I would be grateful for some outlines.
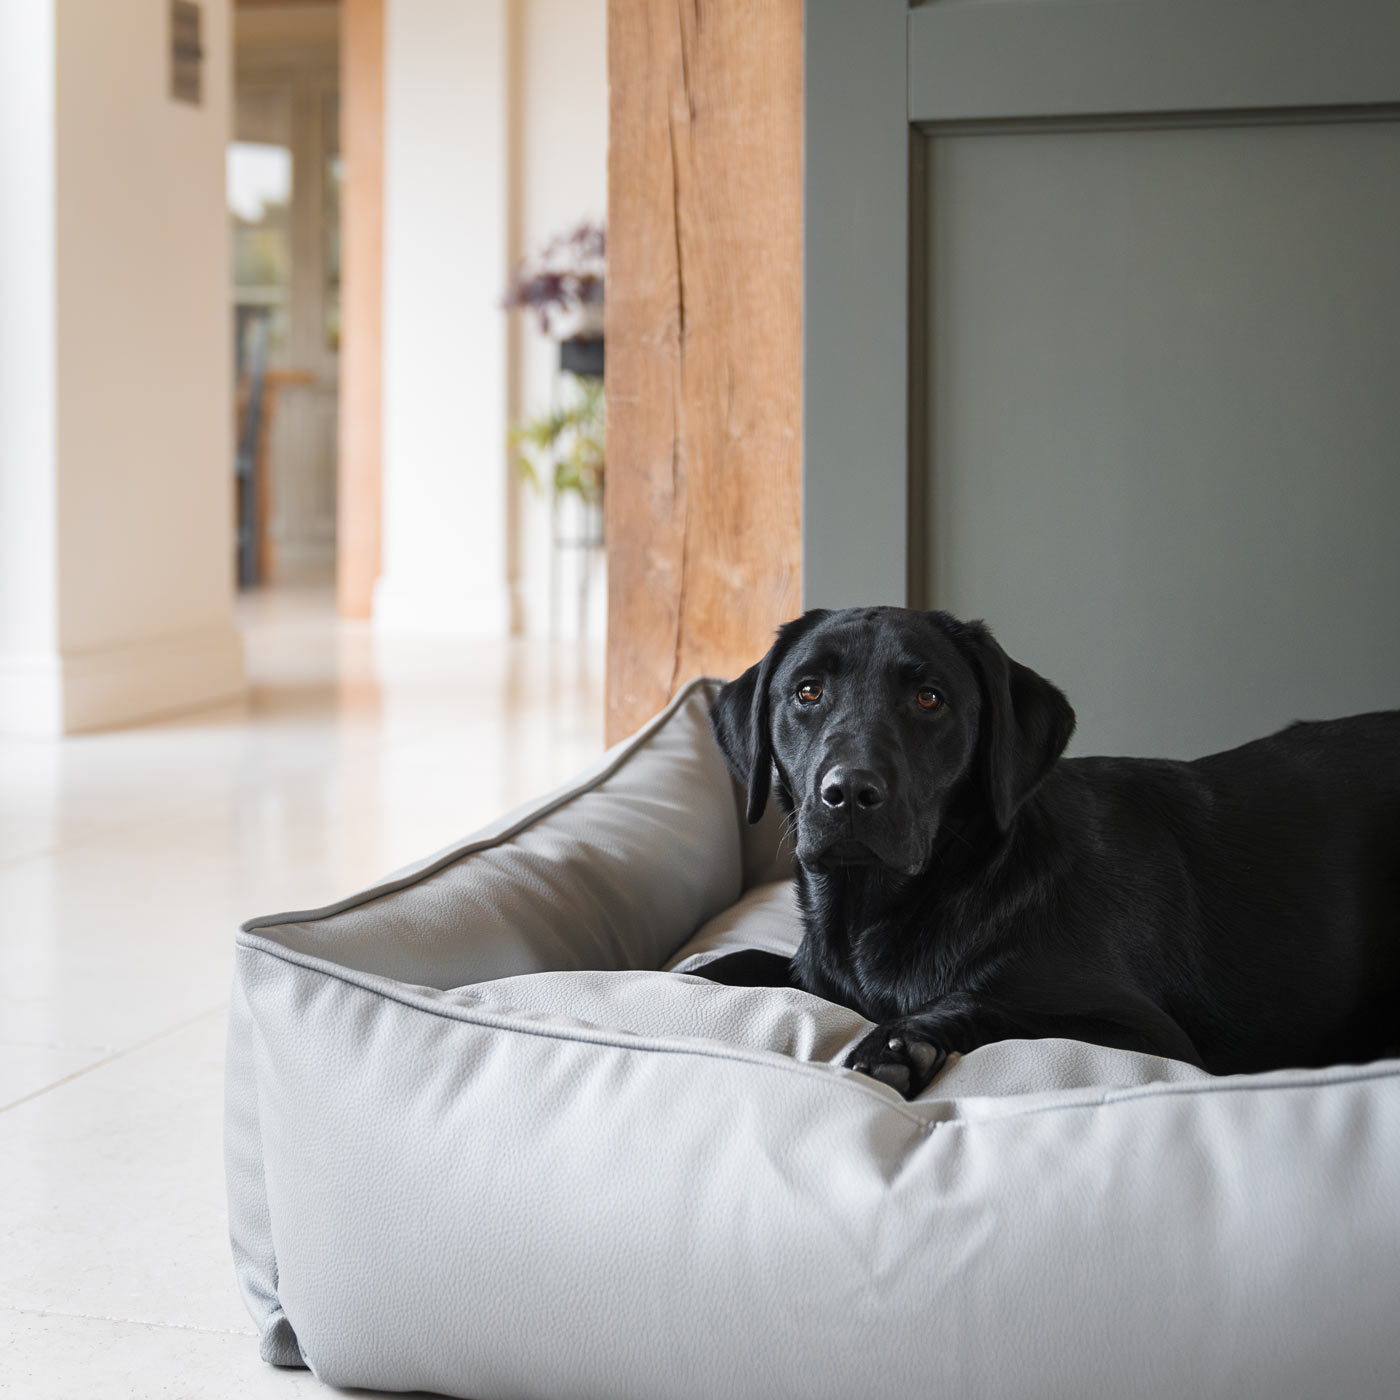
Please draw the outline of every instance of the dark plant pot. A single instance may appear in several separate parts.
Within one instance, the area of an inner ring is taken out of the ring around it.
[[[602,378],[604,373],[604,338],[600,336],[577,336],[560,341],[560,366],[562,371],[585,377]]]

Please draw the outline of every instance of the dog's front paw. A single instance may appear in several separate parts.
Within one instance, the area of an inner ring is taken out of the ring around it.
[[[912,1099],[931,1083],[947,1061],[948,1051],[924,1038],[908,1027],[893,1023],[875,1029],[860,1042],[847,1058],[846,1067],[867,1075],[897,1090],[905,1099]]]

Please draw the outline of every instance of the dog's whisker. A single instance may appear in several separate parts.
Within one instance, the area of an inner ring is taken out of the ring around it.
[[[975,850],[973,844],[963,835],[959,829],[945,822],[942,828],[943,831],[958,841],[969,850]]]

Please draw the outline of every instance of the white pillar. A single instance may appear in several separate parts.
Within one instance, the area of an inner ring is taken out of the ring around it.
[[[0,9],[0,271],[0,615],[0,726],[15,732],[60,733],[129,722],[226,698],[242,689],[241,643],[233,615],[231,409],[228,217],[223,192],[230,66],[228,0],[203,0],[203,102],[195,107],[169,96],[169,8],[167,0],[28,0]]]
[[[503,637],[509,626],[507,567],[506,323],[500,304],[507,274],[507,0],[388,0],[385,38],[383,571],[375,592],[375,623],[382,630]]]
[[[45,730],[62,703],[58,658],[56,501],[57,488],[55,319],[57,309],[54,234],[54,0],[36,0],[0,11],[0,273],[0,731],[27,732]]]

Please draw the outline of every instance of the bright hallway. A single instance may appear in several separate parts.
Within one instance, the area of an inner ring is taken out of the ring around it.
[[[0,1353],[0,1395],[46,1400],[91,1396],[247,1397],[325,1392],[308,1372],[277,1372],[259,1360],[253,1326],[237,1294],[227,1246],[222,1148],[223,1053],[234,926],[250,916],[329,902],[467,833],[509,808],[562,782],[602,749],[602,645],[535,641],[462,642],[376,636],[367,624],[336,620],[330,592],[278,592],[245,597],[241,614],[250,683],[246,702],[141,728],[58,739],[0,739],[0,910]]]

